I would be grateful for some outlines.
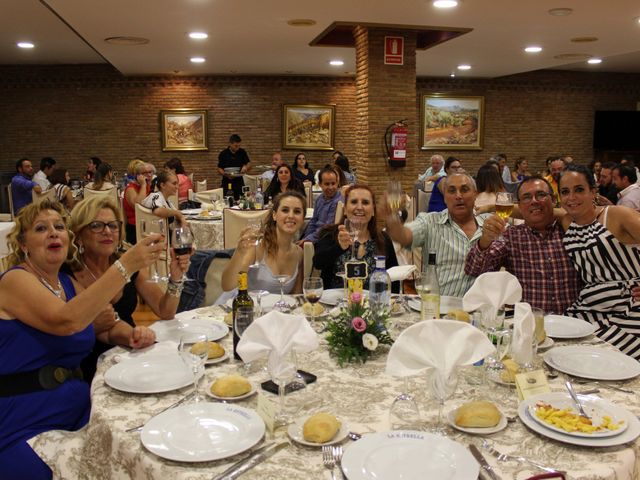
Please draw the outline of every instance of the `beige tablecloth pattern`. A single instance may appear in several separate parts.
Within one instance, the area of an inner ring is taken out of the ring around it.
[[[140,441],[139,433],[124,433],[125,429],[140,423],[188,393],[190,389],[156,395],[137,395],[117,392],[104,384],[104,372],[114,363],[114,356],[123,350],[114,349],[103,356],[92,386],[93,409],[89,425],[79,432],[52,431],[40,435],[31,441],[36,451],[53,469],[56,476],[62,478],[123,479],[127,478],[146,479],[170,478],[203,480],[223,471],[244,455],[213,462],[186,464],[164,460],[146,451]],[[389,430],[387,414],[389,406],[401,389],[402,381],[384,375],[387,349],[365,364],[351,365],[341,369],[329,355],[323,339],[319,350],[299,357],[299,367],[317,375],[319,379],[302,394],[296,392],[290,399],[300,406],[300,416],[311,410],[323,409],[337,414],[349,423],[351,431],[364,432]],[[638,455],[640,440],[624,446],[598,449],[572,446],[548,439],[530,431],[518,420],[502,431],[487,437],[499,451],[521,455],[569,472],[571,479],[631,480],[639,478]],[[244,475],[245,479],[326,479],[328,471],[322,466],[320,450],[293,444]],[[455,396],[445,406],[446,412],[469,399],[488,398],[497,403],[507,415],[516,415],[517,402],[514,389],[496,384],[472,385],[479,372],[476,367],[464,367]],[[416,397],[427,429],[435,420],[438,409],[427,393],[426,378],[417,377],[410,379],[410,390]],[[503,479],[521,480],[542,472],[513,462],[500,463],[486,455]],[[638,414],[640,410],[637,396],[601,388],[601,396],[621,405]],[[207,367],[206,380],[200,383],[202,389],[218,375],[238,371],[240,367],[234,360]],[[465,445],[472,443],[480,445],[482,438],[451,430],[451,438]],[[417,313],[394,318],[393,334],[397,336],[399,329],[417,320]],[[223,312],[217,307],[205,307],[195,312],[218,319],[223,319]],[[266,373],[255,364],[251,378],[256,385],[267,378]],[[249,408],[256,408],[257,395],[238,403]],[[562,378],[551,381],[553,390],[563,390]],[[287,439],[285,428],[276,430],[276,439]],[[625,383],[628,388],[638,389],[640,379]],[[231,349],[230,334],[222,342],[225,348]]]
[[[221,218],[220,220],[187,220],[194,237],[196,248],[201,250],[206,249],[215,250],[219,250],[223,249],[224,241],[223,222]]]

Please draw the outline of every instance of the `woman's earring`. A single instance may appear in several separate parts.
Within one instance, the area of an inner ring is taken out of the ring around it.
[[[83,254],[84,252],[84,248],[83,244],[81,244],[78,246],[78,250],[79,254]]]

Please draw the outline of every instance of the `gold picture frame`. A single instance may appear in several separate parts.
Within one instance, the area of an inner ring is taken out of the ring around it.
[[[207,110],[199,109],[173,109],[160,111],[160,122],[162,149],[164,151],[208,151],[208,117]]]
[[[421,98],[421,150],[481,150],[483,146],[484,114],[484,96],[471,96],[440,94],[423,94]]]
[[[283,126],[282,130],[283,142],[282,149],[309,150],[334,150],[335,140],[335,105],[296,105],[284,104],[283,109]]]

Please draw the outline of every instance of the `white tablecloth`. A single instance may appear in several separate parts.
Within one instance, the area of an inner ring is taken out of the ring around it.
[[[195,244],[196,248],[201,250],[205,249],[216,250],[220,250],[224,248],[224,238],[223,223],[222,219],[218,220],[205,220],[189,219],[188,222],[190,228],[194,236]]]

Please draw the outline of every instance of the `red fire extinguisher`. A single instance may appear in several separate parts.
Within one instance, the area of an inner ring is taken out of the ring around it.
[[[385,133],[385,145],[387,156],[390,166],[395,167],[402,167],[406,166],[407,144],[408,130],[403,120],[390,124]]]

